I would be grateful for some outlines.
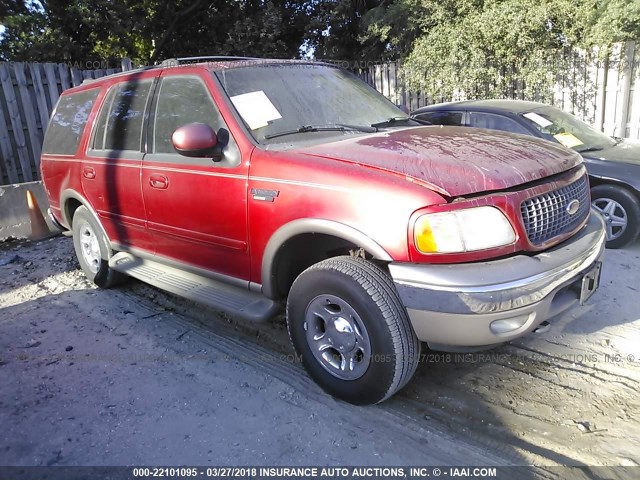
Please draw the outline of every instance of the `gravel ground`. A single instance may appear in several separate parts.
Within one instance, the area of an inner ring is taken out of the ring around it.
[[[607,253],[601,287],[586,306],[576,308],[555,319],[551,331],[478,354],[460,355],[425,352],[416,376],[402,392],[380,406],[356,407],[334,400],[319,389],[294,360],[282,317],[269,324],[245,324],[133,280],[114,290],[97,290],[79,270],[70,238],[58,237],[38,243],[6,243],[0,247],[0,465],[455,465],[640,465],[639,381],[640,377],[640,286],[637,274],[640,263],[640,245]]]

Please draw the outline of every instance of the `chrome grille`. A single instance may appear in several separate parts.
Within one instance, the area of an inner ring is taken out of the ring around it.
[[[521,205],[521,214],[528,237],[531,243],[535,245],[541,244],[576,228],[585,218],[589,214],[590,206],[589,186],[586,174],[578,180],[557,190],[550,192],[525,200]],[[579,200],[578,210],[571,215],[568,210],[568,205],[574,200]]]

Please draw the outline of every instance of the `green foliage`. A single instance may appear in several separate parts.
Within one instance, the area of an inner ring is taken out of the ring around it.
[[[605,0],[599,2],[597,7],[591,20],[592,26],[589,43],[597,45],[603,45],[630,40],[640,40],[640,2],[636,0]]]
[[[312,17],[306,37],[306,44],[314,49],[315,57],[322,59],[347,60],[380,60],[385,47],[378,39],[371,37],[365,39],[362,35],[364,26],[363,19],[371,10],[379,6],[381,0],[315,0],[312,4]]]
[[[425,90],[437,96],[450,97],[461,89],[467,97],[482,96],[503,96],[520,89],[525,96],[531,96],[536,92],[548,92],[557,75],[565,72],[573,59],[566,56],[572,47],[590,47],[639,37],[640,7],[623,0],[600,2],[573,0],[542,0],[538,2],[526,2],[522,0],[486,0],[466,9],[463,15],[440,16],[441,21],[424,29],[419,37],[414,41],[404,64],[403,73],[411,88]],[[518,78],[518,84],[514,85],[514,76]]]
[[[568,64],[565,52],[576,46],[588,48],[628,40],[640,40],[640,0],[448,0],[215,0],[119,0],[4,0],[0,5],[0,23],[7,28],[0,40],[0,60],[92,62],[130,57],[137,64],[146,64],[173,57],[203,55],[240,55],[290,58],[312,53],[318,58],[345,60],[403,60],[403,73],[412,88],[426,87],[432,94],[450,96],[455,89],[463,89],[467,95],[505,92],[513,89],[511,74],[518,71],[519,88],[529,93],[545,89]],[[486,91],[476,91],[481,84]]]
[[[20,2],[14,1],[12,6],[4,13],[1,21],[6,30],[0,42],[0,57],[9,60],[57,61],[71,61],[82,62],[119,57],[123,51],[128,51],[131,39],[127,26],[132,23],[125,5],[107,0],[81,1],[50,0],[36,3],[30,1]],[[102,45],[104,56],[96,58],[95,45]],[[103,47],[109,45],[108,50]]]
[[[119,59],[127,56],[138,64],[145,64],[167,58],[203,55],[229,55],[297,57],[311,18],[308,9],[310,0],[220,0],[213,2],[198,0],[177,0],[168,2],[159,0],[42,0],[38,3],[28,0],[9,0],[7,6],[0,10],[0,22],[7,28],[0,42],[0,58],[4,60],[90,62]]]
[[[396,0],[384,2],[367,12],[363,19],[363,27],[360,39],[364,42],[375,40],[385,44],[385,55],[389,58],[401,58],[407,55],[411,50],[415,41],[425,33],[440,25],[451,24],[468,15],[470,11],[477,7],[477,2],[470,0]]]

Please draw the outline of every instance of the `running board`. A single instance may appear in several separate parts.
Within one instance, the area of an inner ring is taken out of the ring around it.
[[[109,261],[110,268],[138,279],[144,282],[182,297],[202,303],[248,321],[257,322],[267,321],[275,316],[279,309],[278,304],[260,294],[240,287],[236,287],[199,275],[181,270],[156,261],[141,258],[125,252],[120,252],[113,256]]]

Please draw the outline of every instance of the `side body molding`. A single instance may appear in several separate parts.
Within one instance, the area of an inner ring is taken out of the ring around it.
[[[275,295],[273,278],[274,262],[280,248],[290,239],[301,234],[311,234],[315,233],[331,235],[353,243],[363,248],[376,259],[389,262],[393,261],[392,257],[377,243],[364,233],[349,226],[341,223],[324,219],[300,219],[289,222],[278,229],[271,237],[264,251],[261,270],[262,282],[262,293],[270,299]]]

